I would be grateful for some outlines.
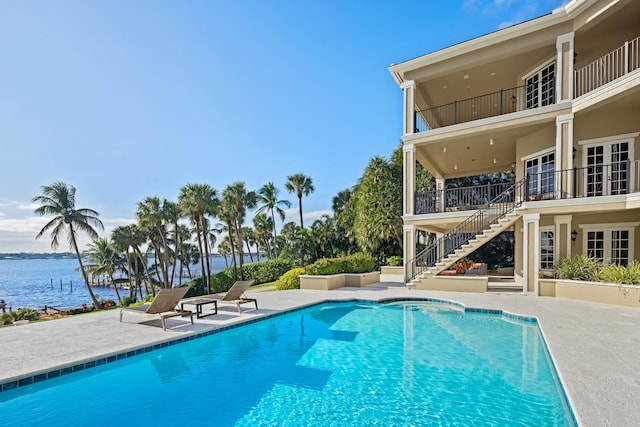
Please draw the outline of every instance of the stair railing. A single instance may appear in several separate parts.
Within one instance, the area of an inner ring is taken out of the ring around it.
[[[414,258],[407,262],[410,279],[414,279],[423,272],[433,266],[440,260],[453,253],[499,220],[519,207],[525,199],[527,188],[527,177],[514,184],[476,211],[468,218],[442,237],[429,245]]]

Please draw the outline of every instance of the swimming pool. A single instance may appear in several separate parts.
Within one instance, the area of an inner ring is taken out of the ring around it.
[[[61,422],[65,425],[123,425],[172,425],[185,422],[217,426],[471,425],[576,425],[551,365],[537,323],[495,314],[465,312],[455,305],[418,302],[383,304],[353,302],[349,303],[327,303],[296,311],[180,344],[0,393],[0,424],[29,425]]]

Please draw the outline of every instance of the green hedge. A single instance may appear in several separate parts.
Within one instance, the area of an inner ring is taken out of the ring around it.
[[[269,260],[244,264],[242,268],[244,280],[254,280],[256,285],[275,281],[292,268],[292,261],[283,259],[274,259]],[[227,292],[234,282],[234,273],[233,266],[222,271],[212,275],[210,279],[210,293]],[[182,286],[189,286],[192,288],[187,292],[186,297],[191,297],[203,295],[204,291],[202,277],[196,277]],[[242,277],[240,274],[240,269],[238,269],[238,280]]]
[[[278,258],[269,260],[251,263],[243,265],[243,275],[245,280],[255,280],[255,285],[266,283],[274,282],[285,273],[292,268],[292,264],[290,260],[287,260]],[[231,277],[233,277],[233,268],[229,268],[227,273]]]
[[[277,290],[300,289],[300,275],[306,274],[306,269],[298,267],[291,270],[285,273],[275,282],[275,286]]]
[[[344,273],[365,273],[373,271],[375,268],[375,259],[369,255],[360,253],[359,253],[337,258],[327,258],[319,259],[307,268],[307,274],[312,275],[328,275]]]

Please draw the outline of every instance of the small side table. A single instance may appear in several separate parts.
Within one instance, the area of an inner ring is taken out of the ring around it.
[[[196,316],[198,319],[204,317],[210,316],[212,315],[216,315],[218,311],[217,304],[217,300],[207,299],[196,299],[192,300],[189,300],[181,302],[181,310],[184,310],[184,305],[192,305],[196,307]],[[209,304],[214,304],[214,313],[203,314],[202,310],[202,306]]]

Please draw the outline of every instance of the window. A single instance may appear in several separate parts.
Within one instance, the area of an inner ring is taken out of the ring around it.
[[[537,195],[543,198],[553,198],[554,186],[555,153],[548,153],[537,157],[532,158],[526,161],[527,191],[527,197],[536,199]]]
[[[553,270],[555,261],[554,246],[554,232],[552,228],[546,229],[541,228],[540,235],[540,270]]]
[[[613,228],[597,229],[590,229],[586,230],[586,239],[585,243],[587,256],[595,258],[602,262],[623,265],[627,265],[633,258],[632,247],[633,249],[633,227],[621,227],[613,226]]]
[[[526,109],[538,108],[538,107],[550,105],[555,103],[555,62],[547,65],[532,75],[525,79],[526,101]]]

